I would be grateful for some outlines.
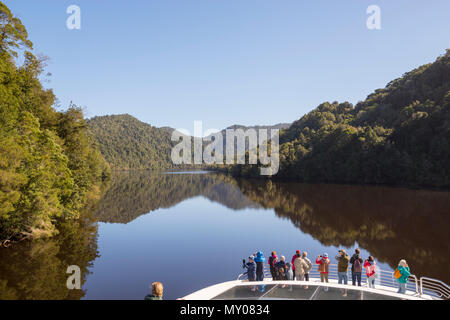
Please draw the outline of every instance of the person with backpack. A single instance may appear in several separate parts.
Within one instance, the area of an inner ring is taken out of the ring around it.
[[[406,292],[406,287],[408,280],[409,275],[410,277],[410,269],[408,265],[407,264],[406,260],[402,259],[399,263],[397,268],[394,273],[394,276],[397,280],[399,287],[398,293],[405,294]]]
[[[357,282],[359,287],[360,285],[361,287],[361,283],[362,267],[363,260],[360,256],[360,251],[357,247],[354,253],[350,260],[350,264],[352,265],[351,272],[352,270],[352,285],[355,286]]]
[[[366,268],[367,281],[369,288],[375,288],[376,267],[376,263],[373,257],[371,256],[370,255],[366,261],[365,259],[364,266],[365,270]]]
[[[320,273],[321,282],[325,282],[328,283],[329,270],[330,260],[328,259],[328,255],[329,254],[325,253],[321,256],[319,255],[316,260],[316,264],[318,264],[318,270]]]
[[[305,270],[304,279],[305,281],[309,281],[309,273],[313,266],[311,261],[308,257],[307,259],[307,253],[305,250],[302,254],[302,257],[305,262],[306,263],[308,267]]]
[[[263,281],[264,279],[264,265],[265,259],[262,251],[258,251],[254,260],[256,264],[256,281]]]
[[[295,265],[294,263],[295,259],[301,256],[300,250],[296,250],[296,254],[292,257],[291,261],[292,269],[294,277],[294,281],[295,279]]]
[[[243,274],[245,275],[246,273],[248,277],[248,281],[256,281],[256,265],[254,261],[254,256],[251,256],[247,259],[250,261],[242,266],[248,270]]]
[[[347,272],[348,274],[348,266],[350,258],[346,253],[347,252],[343,249],[338,251],[338,255],[335,257],[338,262],[338,283],[340,284],[344,283],[346,286],[348,282],[348,277]]]
[[[277,255],[275,251],[272,251],[271,255],[268,260],[268,263],[270,267],[270,272],[272,276],[273,280],[276,280],[277,273],[276,272],[275,264],[276,264],[278,260]]]

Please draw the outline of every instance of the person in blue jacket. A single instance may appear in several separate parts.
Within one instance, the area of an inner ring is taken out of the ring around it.
[[[245,264],[244,263],[244,268],[245,268],[248,270],[243,274],[247,274],[248,278],[248,281],[256,281],[256,265],[254,261],[254,258],[255,257],[251,256],[248,258],[249,262]]]
[[[265,259],[262,251],[258,251],[254,260],[256,264],[256,281],[263,281],[264,279],[264,265]]]

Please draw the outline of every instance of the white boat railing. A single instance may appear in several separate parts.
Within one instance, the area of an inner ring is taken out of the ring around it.
[[[443,299],[450,300],[450,288],[448,285],[441,281],[436,279],[425,277],[421,277],[419,281],[420,295],[426,294],[436,296]]]
[[[406,289],[416,295],[423,295],[425,294],[437,298],[450,300],[450,287],[442,281],[425,277],[418,279],[416,275],[411,274],[408,279],[406,286]],[[379,286],[391,288],[398,288],[398,281],[394,276],[394,272],[392,271],[383,270],[377,267],[375,274],[375,287]],[[329,273],[328,278],[330,280],[339,281],[337,264],[329,264]],[[313,264],[313,267],[309,273],[310,281],[320,281],[320,274],[317,264]],[[361,277],[361,286],[368,286],[367,278],[364,268]],[[352,286],[352,275],[351,268],[350,265],[347,272],[348,284]],[[264,274],[265,278],[270,278],[272,277],[268,269],[265,264],[264,269]],[[243,273],[238,276],[237,280],[242,280],[245,274]]]

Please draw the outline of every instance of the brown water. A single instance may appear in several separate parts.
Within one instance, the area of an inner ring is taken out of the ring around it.
[[[148,284],[154,281],[163,281],[166,298],[175,299],[206,286],[233,279],[241,272],[241,259],[258,250],[263,250],[267,258],[272,249],[290,259],[296,249],[307,250],[312,259],[325,251],[333,257],[340,247],[352,252],[356,246],[361,248],[363,257],[373,255],[381,269],[393,269],[402,257],[407,260],[414,274],[438,278],[450,284],[450,273],[446,268],[450,260],[450,192],[380,187],[286,183],[231,178],[220,174],[153,174],[142,172],[121,174],[114,177],[110,188],[93,213],[94,217],[63,226],[60,235],[50,240],[19,244],[6,249],[0,249],[0,299],[142,299],[148,292]],[[68,290],[66,286],[66,270],[68,265],[79,265],[82,271],[82,290]]]

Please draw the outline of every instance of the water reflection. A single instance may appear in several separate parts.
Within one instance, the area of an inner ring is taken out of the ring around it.
[[[303,250],[314,246],[316,251],[332,246],[352,248],[356,243],[375,257],[377,261],[395,267],[400,258],[407,259],[416,275],[426,275],[450,283],[450,275],[445,267],[449,261],[449,223],[450,193],[433,191],[393,188],[338,185],[314,185],[242,179],[237,180],[231,177],[213,173],[201,174],[152,174],[142,172],[117,174],[113,177],[110,188],[98,205],[94,214],[102,223],[98,232],[96,221],[91,218],[61,226],[61,234],[51,240],[17,244],[7,249],[0,249],[0,299],[80,299],[86,296],[86,290],[67,290],[66,285],[68,265],[79,265],[82,271],[82,284],[86,284],[94,298],[134,298],[144,297],[147,283],[156,280],[164,280],[171,298],[177,298],[208,285],[227,280],[237,275],[240,261],[257,246],[271,250],[283,246],[284,250],[295,250],[299,239],[306,239]],[[176,262],[193,260],[197,262],[178,269]],[[211,265],[211,269],[199,274],[198,265]],[[111,283],[123,276],[125,269],[127,276],[115,286]],[[160,210],[156,216],[151,213],[162,208],[175,208],[171,210]],[[101,246],[98,254],[97,237],[99,232]],[[163,267],[160,263],[161,258],[167,262]],[[256,225],[260,232],[252,233]]]
[[[85,290],[69,290],[66,285],[68,274],[66,274],[68,265],[78,265],[81,270],[81,285],[85,283],[90,268],[97,255],[97,226],[90,216],[79,221],[61,224],[59,228],[60,234],[54,238],[47,240],[19,243],[7,248],[0,248],[0,300],[12,299],[17,300],[56,300],[63,299],[78,300],[85,296]]]
[[[441,266],[448,264],[450,251],[449,240],[450,221],[448,217],[450,205],[450,193],[424,190],[363,186],[281,183],[241,180],[239,186],[242,192],[251,200],[267,208],[274,208],[278,216],[288,218],[303,232],[309,234],[326,246],[341,246],[350,247],[357,243],[380,261],[388,263],[394,269],[400,258],[405,258],[414,269],[415,275],[426,275],[450,282],[449,272]]]
[[[378,261],[387,263],[394,269],[400,258],[406,258],[413,267],[416,274],[434,277],[450,282],[449,274],[442,266],[448,264],[449,254],[449,224],[450,193],[424,190],[362,186],[286,183],[258,180],[238,179],[214,173],[202,174],[154,175],[125,173],[115,177],[111,187],[100,204],[97,215],[102,222],[127,223],[142,215],[160,208],[169,208],[191,197],[202,196],[234,210],[261,207],[274,210],[278,217],[289,219],[301,231],[312,236],[324,246],[351,247],[357,243],[376,257]]]

